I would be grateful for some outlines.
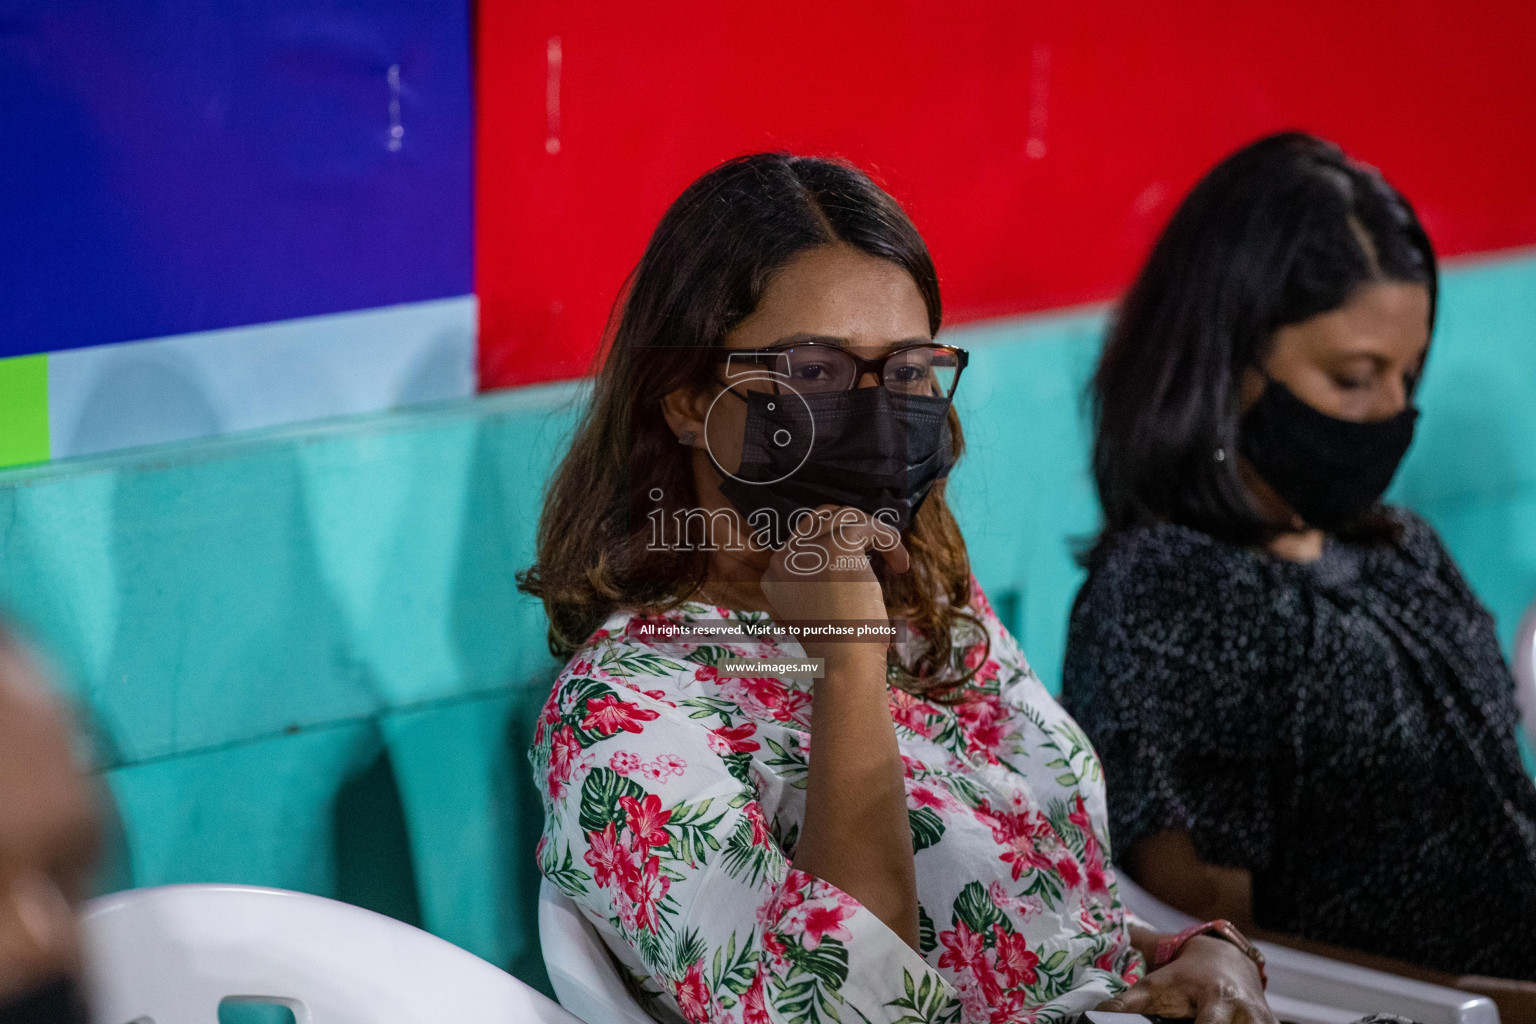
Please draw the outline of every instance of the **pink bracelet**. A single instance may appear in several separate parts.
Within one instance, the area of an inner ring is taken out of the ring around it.
[[[1189,940],[1199,935],[1212,935],[1232,943],[1250,959],[1258,969],[1262,987],[1267,988],[1267,978],[1263,953],[1230,922],[1223,918],[1191,926],[1174,935],[1165,936],[1160,939],[1155,949],[1151,969],[1155,970],[1165,966],[1176,958]]]

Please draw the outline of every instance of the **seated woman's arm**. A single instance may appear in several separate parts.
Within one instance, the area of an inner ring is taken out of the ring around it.
[[[864,904],[914,951],[919,949],[919,916],[912,837],[908,817],[903,766],[889,706],[886,645],[877,643],[841,643],[804,639],[801,645],[807,655],[824,661],[825,677],[814,681],[809,770],[803,831],[794,858],[794,866],[837,886]],[[881,590],[868,559],[836,568],[831,561],[810,573],[789,567],[787,549],[773,555],[760,586],[780,619],[818,622],[883,621],[888,617]],[[839,546],[874,543],[874,523],[855,510],[842,509],[836,519]],[[906,547],[898,545],[881,556],[899,573],[911,565]],[[831,509],[825,509],[816,538],[833,531]]]
[[[1198,857],[1190,834],[1184,830],[1171,829],[1137,839],[1121,857],[1122,866],[1132,879],[1157,898],[1200,920],[1227,919],[1249,936],[1255,933],[1251,909],[1251,877],[1248,870],[1207,864]]]
[[[817,684],[812,714],[811,758],[804,830],[795,853],[794,866],[834,884],[856,897],[913,949],[919,949],[919,918],[913,853],[901,758],[888,708],[884,648],[865,644],[845,644],[828,647],[825,680]]]
[[[1336,960],[1491,997],[1497,1004],[1503,1024],[1536,1024],[1536,983],[1472,976],[1455,976],[1393,959],[1318,942],[1258,927],[1252,920],[1250,873],[1244,869],[1216,866],[1200,861],[1188,831],[1171,829],[1136,840],[1122,857],[1122,867],[1130,877],[1156,898],[1200,920],[1228,919],[1250,937]]]

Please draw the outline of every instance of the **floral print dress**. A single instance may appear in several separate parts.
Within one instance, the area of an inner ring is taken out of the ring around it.
[[[991,645],[954,643],[959,656],[981,663],[962,703],[946,707],[891,688],[890,708],[902,754],[920,908],[921,956],[852,896],[790,865],[805,809],[812,694],[810,679],[722,677],[717,665],[734,658],[803,657],[794,639],[723,643],[654,639],[656,622],[771,621],[771,616],[687,602],[659,617],[618,612],[591,637],[559,676],[539,719],[531,756],[545,800],[545,824],[537,855],[542,873],[582,909],[660,1020],[752,1024],[818,1022],[1052,1022],[1091,1008],[1139,978],[1143,961],[1132,947],[1109,865],[1104,785],[1099,761],[1084,735],[1045,689],[974,583],[970,609],[986,627]]]

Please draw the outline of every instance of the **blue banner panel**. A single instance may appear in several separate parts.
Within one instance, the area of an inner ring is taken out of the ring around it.
[[[76,348],[472,293],[472,116],[468,0],[4,0],[0,14],[0,356]]]

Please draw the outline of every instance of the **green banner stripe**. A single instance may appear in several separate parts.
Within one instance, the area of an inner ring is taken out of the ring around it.
[[[48,403],[48,355],[38,354],[0,359],[0,467],[47,461],[50,457]]]

